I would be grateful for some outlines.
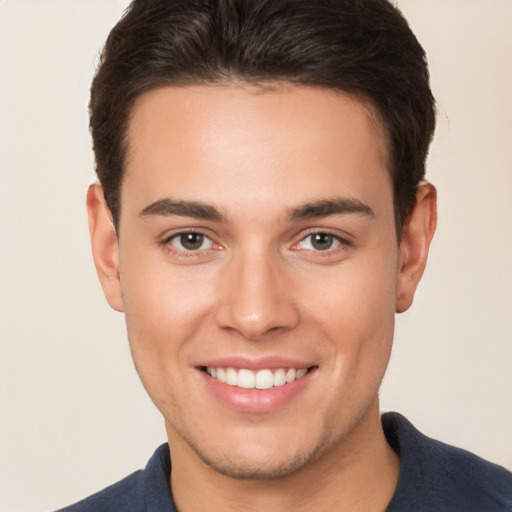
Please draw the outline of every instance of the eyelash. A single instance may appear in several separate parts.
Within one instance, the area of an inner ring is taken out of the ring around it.
[[[161,241],[159,245],[163,247],[170,253],[178,257],[185,258],[195,257],[201,254],[204,254],[204,251],[217,250],[222,247],[213,241],[211,237],[197,229],[191,229],[189,230],[184,230],[173,234],[167,237]],[[172,241],[178,239],[183,236],[189,234],[196,235],[200,236],[209,241],[215,247],[204,249],[191,250],[183,249],[178,249],[172,245]]]
[[[313,230],[306,233],[298,242],[293,245],[293,247],[296,247],[307,239],[316,235],[323,235],[331,237],[336,241],[339,245],[333,248],[329,248],[325,250],[318,250],[304,249],[310,251],[311,251],[320,256],[330,256],[339,251],[344,251],[352,247],[352,242],[343,237],[342,237],[327,230]]]
[[[199,230],[190,229],[175,233],[167,237],[160,242],[161,246],[165,247],[168,252],[180,257],[188,258],[197,256],[202,254],[206,251],[217,250],[223,247],[214,242],[211,237]],[[316,255],[325,257],[330,256],[340,251],[344,251],[351,247],[352,243],[347,239],[328,231],[319,230],[315,230],[307,233],[297,242],[293,244],[292,249],[310,251]],[[203,241],[207,240],[215,247],[209,247],[205,249],[199,249],[195,250],[187,249],[180,249],[173,246],[172,241],[188,234],[197,235],[203,237]],[[315,235],[324,235],[332,238],[338,245],[333,248],[330,247],[324,250],[316,249],[297,249],[297,246]]]

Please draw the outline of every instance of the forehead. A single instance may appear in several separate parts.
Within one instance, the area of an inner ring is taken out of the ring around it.
[[[280,86],[269,90],[254,86],[214,86],[163,87],[143,94],[134,106],[128,128],[128,146],[125,175],[121,191],[123,204],[127,188],[136,188],[139,196],[145,196],[147,201],[156,200],[154,196],[179,193],[182,199],[196,200],[200,190],[202,201],[245,204],[249,200],[283,201],[283,191],[296,202],[307,202],[312,194],[326,195],[335,183],[345,184],[336,194],[355,196],[364,188],[370,195],[389,182],[387,140],[385,131],[376,110],[369,102],[351,95],[317,87]]]

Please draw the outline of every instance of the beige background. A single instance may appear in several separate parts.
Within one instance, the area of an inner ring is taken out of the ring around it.
[[[95,275],[89,249],[84,202],[85,188],[94,175],[86,112],[88,90],[97,53],[108,31],[126,4],[124,0],[0,0],[0,511],[17,512],[46,511],[70,503],[117,480],[144,465],[158,443],[165,441],[163,423],[143,390],[131,365],[122,316],[108,310]],[[398,319],[395,349],[382,392],[382,408],[402,411],[424,432],[512,468],[512,371],[512,154],[512,0],[400,0],[400,4],[430,56],[433,87],[439,103],[439,128],[429,163],[429,177],[439,188],[440,222],[428,269],[412,310]]]

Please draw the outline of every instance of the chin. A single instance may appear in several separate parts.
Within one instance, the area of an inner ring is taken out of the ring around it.
[[[204,463],[216,472],[233,479],[242,480],[267,480],[283,478],[287,477],[299,471],[310,463],[313,459],[317,458],[317,450],[304,454],[295,454],[291,456],[284,454],[276,454],[270,459],[261,460],[261,456],[252,458],[248,457],[235,459],[234,457],[221,457],[219,458],[209,457],[193,448]]]
[[[270,444],[263,439],[257,442],[254,438],[252,444],[239,439],[235,440],[227,446],[218,445],[213,448],[207,445],[190,442],[190,440],[184,439],[186,443],[206,465],[217,473],[239,480],[266,480],[284,478],[300,471],[308,465],[322,457],[332,444],[332,440],[321,436],[316,439],[310,433],[306,439],[298,439],[285,441],[280,440]]]

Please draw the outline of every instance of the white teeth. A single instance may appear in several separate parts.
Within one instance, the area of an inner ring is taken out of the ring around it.
[[[292,382],[305,376],[308,371],[307,367],[298,369],[293,368],[285,369],[281,368],[276,370],[264,369],[255,372],[251,370],[247,369],[222,368],[206,367],[206,373],[212,377],[224,383],[234,386],[246,389],[261,389],[263,390],[284,385]]]
[[[286,374],[286,381],[289,383],[294,381],[296,377],[296,370],[292,368],[288,370]]]
[[[301,368],[296,371],[296,379],[298,379],[302,377],[307,374],[307,369],[305,368]]]
[[[238,384],[238,374],[236,370],[232,368],[228,368],[226,371],[226,378],[225,382],[230,385],[235,386],[239,385]]]
[[[224,369],[223,368],[220,368],[216,369],[216,377],[219,381],[224,382],[222,383],[226,382],[226,373]],[[215,369],[213,369],[214,370],[215,372]],[[212,376],[213,378],[213,373]]]
[[[266,370],[261,370],[256,373],[255,381],[255,385],[256,389],[269,389],[273,387],[273,375],[271,370],[264,369]]]
[[[241,369],[238,373],[238,387],[249,389],[253,389],[255,386],[255,376],[253,372],[249,370],[245,369]]]
[[[285,384],[286,382],[286,373],[284,369],[278,369],[274,374],[274,378],[273,385],[276,386],[280,386]]]

